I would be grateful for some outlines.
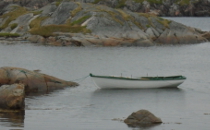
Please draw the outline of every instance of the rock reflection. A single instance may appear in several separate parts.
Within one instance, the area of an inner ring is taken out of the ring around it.
[[[16,112],[0,112],[0,125],[7,127],[18,127],[23,128],[24,126],[24,122],[25,112],[23,109],[22,111]]]
[[[46,95],[50,95],[50,94],[64,90],[66,88],[61,88],[57,89],[51,90],[39,92],[30,92],[26,93],[26,98],[35,97]]]
[[[156,127],[162,124],[138,124],[137,126],[127,125],[129,128],[133,128],[133,130],[141,130],[150,129],[154,127]]]

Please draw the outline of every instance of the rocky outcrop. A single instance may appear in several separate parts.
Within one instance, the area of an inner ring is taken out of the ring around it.
[[[1,84],[0,91],[0,112],[4,112],[20,110],[24,110],[25,105],[24,98],[25,100],[25,95],[38,94],[44,94],[50,92],[54,90],[61,89],[68,86],[73,87],[73,86],[77,86],[78,84],[74,82],[62,80],[55,77],[40,73],[39,74],[39,70],[31,71],[26,69],[13,67],[1,67],[0,70],[0,86]]]
[[[162,120],[161,119],[157,117],[153,114],[147,110],[140,110],[138,111],[133,113],[127,117],[124,121],[128,126],[133,127],[147,127],[162,123]]]
[[[2,85],[0,88],[0,108],[1,112],[3,110],[23,110],[25,106],[25,92],[24,85],[22,84],[13,84],[11,85]]]
[[[192,44],[193,43],[199,43],[199,41],[203,41],[204,42],[208,40],[204,37],[203,36],[201,31],[200,33],[197,29],[188,27],[187,29],[185,25],[181,25],[177,23],[172,21],[169,25],[169,28],[171,29],[165,29],[161,34],[156,40],[156,42],[157,42],[161,43],[166,42],[170,44],[185,44],[189,43],[190,40]]]
[[[77,86],[78,84],[74,82],[68,81],[63,80],[55,77],[40,73],[36,71],[31,71],[26,69],[13,67],[1,67],[0,70],[0,83],[1,85],[10,84],[20,83],[24,85],[26,94],[33,93],[45,93],[49,92],[53,90],[60,89],[68,86],[73,87],[73,86]]]
[[[16,33],[20,35],[22,39],[39,44],[61,46],[147,46],[171,44],[188,44],[206,42],[208,38],[204,37],[203,33],[209,33],[194,28],[188,27],[182,24],[145,13],[135,13],[127,10],[115,9],[106,6],[82,3],[74,2],[67,2],[63,1],[58,6],[56,3],[52,3],[40,9],[32,11],[16,5],[9,5],[3,9],[5,12],[0,18],[0,24],[1,32],[8,33]]]

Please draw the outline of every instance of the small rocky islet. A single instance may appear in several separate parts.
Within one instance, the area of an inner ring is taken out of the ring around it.
[[[157,14],[146,12],[147,13],[132,12],[133,10],[127,8],[129,1],[124,1],[124,6],[107,6],[109,5],[107,0],[103,2],[90,0],[83,1],[79,0],[50,1],[45,1],[33,0],[29,2],[23,1],[11,2],[8,0],[0,3],[0,10],[1,14],[0,19],[0,29],[1,43],[15,44],[18,41],[34,43],[40,45],[65,46],[144,46],[165,45],[174,44],[172,45],[183,44],[190,44],[208,42],[210,39],[210,32],[200,30],[200,29],[189,27],[171,20],[165,19],[157,16]],[[148,1],[148,3],[151,10],[154,4]],[[168,1],[162,1],[165,5]],[[137,2],[144,5],[145,1],[141,3]],[[114,1],[119,3],[120,5],[120,1]],[[157,5],[161,5],[160,3],[156,3]]]

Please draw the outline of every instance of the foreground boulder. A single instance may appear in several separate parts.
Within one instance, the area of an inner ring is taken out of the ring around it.
[[[24,109],[25,105],[24,99],[25,101],[25,96],[24,85],[22,84],[13,84],[11,85],[2,85],[0,88],[0,109],[3,110],[18,110],[16,109],[20,110]]]
[[[60,89],[69,86],[77,86],[78,84],[74,82],[68,81],[63,80],[55,77],[40,73],[36,71],[31,71],[26,69],[13,67],[1,67],[0,70],[0,83],[1,85],[8,84],[21,83],[25,85],[25,90],[26,94],[33,92],[48,92],[56,89]]]
[[[129,126],[133,127],[152,126],[156,124],[162,123],[161,119],[157,117],[153,114],[147,110],[140,110],[138,111],[133,113],[124,120],[125,123]]]

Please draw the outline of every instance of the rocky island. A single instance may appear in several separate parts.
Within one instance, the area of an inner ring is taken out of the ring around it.
[[[18,0],[16,1],[6,0],[0,3],[0,29],[1,43],[15,43],[18,41],[26,41],[42,45],[65,46],[148,46],[172,44],[189,44],[207,42],[210,40],[210,33],[196,28],[189,27],[171,20],[164,19],[152,13],[144,13],[134,12],[126,8],[122,8],[108,7],[107,5],[99,4],[101,1],[75,0],[60,0],[44,1],[36,0],[28,1]]]

